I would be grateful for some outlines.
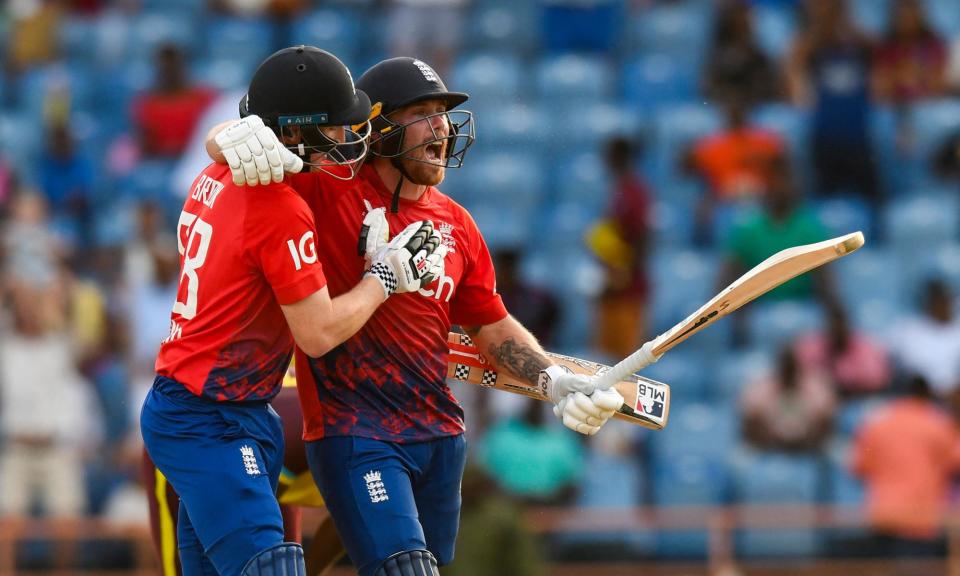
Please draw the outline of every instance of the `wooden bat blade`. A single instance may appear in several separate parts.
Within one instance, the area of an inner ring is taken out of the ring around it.
[[[863,234],[858,232],[817,243],[789,248],[772,255],[736,280],[691,315],[632,354],[619,362],[599,378],[598,387],[605,388],[654,362],[664,353],[725,315],[738,309],[763,294],[799,275],[851,253],[863,246],[865,241]]]
[[[507,391],[544,401],[549,401],[546,391],[506,372],[499,372],[485,359],[468,335],[450,332],[448,336],[449,353],[447,375],[449,379]],[[667,425],[671,398],[669,385],[650,379],[633,375],[612,386],[624,397],[624,403],[614,417],[651,429],[659,430]],[[608,366],[580,359],[547,352],[547,356],[556,363],[565,366],[575,373],[589,375],[599,375],[609,370]]]
[[[864,236],[860,231],[818,243],[789,248],[772,255],[739,278],[686,319],[655,339],[652,352],[657,356],[661,355],[720,318],[738,309],[761,295],[802,274],[853,252],[864,245]]]

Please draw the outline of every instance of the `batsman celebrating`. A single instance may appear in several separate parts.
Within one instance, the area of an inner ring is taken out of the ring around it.
[[[402,230],[415,221],[432,220],[446,248],[444,274],[417,291],[389,299],[356,334],[318,359],[296,352],[298,388],[304,413],[306,449],[310,468],[350,556],[362,576],[438,576],[437,567],[452,562],[460,509],[460,483],[465,461],[464,414],[445,382],[450,326],[461,325],[497,369],[505,370],[546,391],[564,425],[585,434],[594,434],[624,402],[619,392],[596,390],[593,378],[575,375],[550,362],[534,337],[507,312],[495,288],[495,274],[488,249],[473,219],[465,209],[437,189],[448,167],[458,167],[474,138],[472,113],[455,109],[469,98],[466,94],[448,91],[436,72],[424,62],[411,58],[393,58],[374,65],[356,83],[373,101],[371,153],[355,180],[344,182],[318,172],[289,175],[286,181],[303,196],[318,222],[317,251],[324,254],[331,295],[343,293],[361,277],[387,239],[390,230]],[[251,158],[231,167],[238,176],[260,159]],[[256,120],[249,117],[226,128],[235,131]],[[279,170],[285,165],[283,156],[271,164]]]
[[[374,252],[369,270],[353,275],[333,293],[327,286],[313,215],[301,197],[285,183],[270,184],[269,173],[260,188],[242,189],[234,184],[229,167],[211,164],[197,177],[181,213],[177,230],[181,275],[168,338],[162,343],[156,363],[156,378],[141,411],[141,430],[149,456],[180,496],[177,535],[183,575],[261,576],[305,573],[302,547],[284,541],[280,509],[275,495],[283,461],[283,431],[278,417],[268,403],[278,392],[296,343],[302,354],[318,357],[352,336],[391,293],[415,291],[443,273],[443,247],[430,222],[412,221],[393,241]],[[361,161],[366,148],[370,102],[364,93],[355,89],[348,70],[337,58],[319,49],[302,46],[279,51],[263,62],[256,72],[240,110],[261,115],[258,126],[247,122],[225,137],[244,141],[228,150],[233,158],[252,160],[253,176],[266,157],[279,158],[279,137],[319,169],[340,175]],[[360,133],[343,128],[358,124]]]

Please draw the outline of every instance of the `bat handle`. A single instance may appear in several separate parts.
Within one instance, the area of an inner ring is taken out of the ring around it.
[[[618,382],[623,380],[635,372],[644,368],[657,361],[660,356],[653,353],[653,340],[647,342],[638,350],[622,360],[605,372],[599,376],[596,385],[597,389],[602,390],[607,390]]]

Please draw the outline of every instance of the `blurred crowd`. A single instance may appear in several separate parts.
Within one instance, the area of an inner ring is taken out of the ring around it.
[[[548,406],[468,386],[454,389],[465,405],[474,469],[464,481],[463,557],[485,558],[492,541],[528,542],[513,501],[589,507],[789,503],[867,506],[870,528],[842,537],[811,530],[782,538],[746,531],[736,544],[743,554],[943,553],[942,517],[958,497],[954,480],[960,461],[960,321],[955,309],[960,274],[960,3],[954,0],[247,0],[9,0],[0,10],[0,301],[0,516],[39,514],[145,521],[137,417],[159,343],[166,335],[177,282],[176,241],[171,232],[190,181],[207,162],[201,143],[209,125],[237,115],[237,103],[256,64],[276,48],[301,42],[332,50],[357,74],[389,54],[414,55],[432,64],[452,89],[470,93],[479,137],[462,170],[450,170],[442,189],[471,210],[495,253],[499,288],[509,309],[551,350],[614,362],[693,311],[723,286],[780,249],[862,229],[868,246],[843,261],[790,282],[670,353],[645,373],[673,385],[674,405],[669,428],[657,434],[619,424],[584,442],[553,422]],[[625,556],[698,557],[707,551],[704,531],[670,534],[565,534],[549,539],[551,556],[583,559],[597,549]],[[531,543],[503,561],[535,573],[544,548]]]

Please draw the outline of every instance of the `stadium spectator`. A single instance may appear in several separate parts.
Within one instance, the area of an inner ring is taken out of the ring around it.
[[[745,0],[726,0],[721,6],[715,20],[712,43],[710,48],[703,81],[705,95],[715,102],[725,103],[734,100],[747,107],[778,98],[782,93],[778,72],[770,60],[757,43],[754,31],[753,11],[751,4]]]
[[[521,252],[516,249],[504,249],[493,255],[497,279],[497,290],[507,308],[515,311],[514,317],[530,330],[545,348],[549,348],[555,341],[555,335],[561,316],[561,309],[555,296],[547,290],[525,283],[520,273]]]
[[[760,378],[748,384],[742,395],[741,402],[744,436],[747,442],[760,449],[783,451],[815,451],[821,448],[831,433],[835,406],[835,398],[827,379],[820,373],[802,371],[793,350],[787,345],[779,353],[774,373]]]
[[[552,424],[546,417],[549,406],[540,402],[528,400],[521,415],[494,423],[482,441],[477,460],[506,493],[528,502],[545,503],[561,503],[573,496],[577,480],[583,466],[583,450],[577,437]],[[525,450],[517,450],[517,446],[523,446]]]
[[[910,378],[907,396],[891,403],[870,419],[857,431],[852,457],[852,469],[866,485],[868,518],[874,535],[876,553],[897,556],[943,554],[945,550],[942,525],[950,497],[951,481],[958,468],[958,448],[960,441],[955,423],[938,407],[924,378],[919,376]]]
[[[795,345],[795,353],[802,372],[826,374],[829,378],[836,392],[842,397],[848,397],[885,391],[890,386],[891,370],[887,352],[868,335],[861,333],[850,326],[846,311],[839,305],[830,305],[827,310],[827,325],[825,330],[812,333],[798,339]]]
[[[555,54],[571,52],[586,53],[607,53],[612,50],[617,40],[617,35],[609,33],[618,26],[619,4],[616,0],[594,0],[587,2],[580,0],[541,0],[542,10],[542,44],[546,52]]]
[[[0,459],[0,515],[26,516],[33,509],[35,493],[39,493],[41,508],[51,516],[77,516],[84,512],[85,502],[81,442],[94,438],[97,412],[87,393],[87,387],[75,369],[67,323],[67,300],[56,247],[45,227],[47,223],[41,198],[31,193],[21,193],[14,201],[10,222],[4,232],[4,293],[11,321],[0,342],[0,436],[5,438]]]
[[[934,156],[933,163],[933,169],[936,175],[945,179],[950,179],[960,183],[960,131],[957,131],[947,137],[939,147]]]
[[[39,164],[39,181],[55,222],[62,225],[64,231],[73,242],[83,247],[92,244],[92,220],[91,205],[94,182],[94,167],[89,157],[75,146],[69,123],[57,123],[48,129],[47,146]]]
[[[928,22],[923,5],[919,0],[897,0],[891,7],[889,28],[877,51],[874,80],[878,99],[896,104],[908,104],[919,99],[940,97],[946,91],[946,80],[947,48]]]
[[[605,274],[603,288],[599,298],[596,334],[598,348],[604,353],[620,359],[638,349],[646,332],[646,316],[650,290],[647,267],[650,239],[652,201],[646,184],[634,168],[635,148],[632,142],[618,136],[607,143],[605,149],[605,161],[612,183],[606,217],[590,234],[588,244],[604,265]]]
[[[11,22],[9,33],[4,42],[4,55],[5,63],[10,71],[14,74],[54,61],[58,54],[57,32],[63,17],[61,3],[54,0],[40,0],[33,2],[13,2],[3,11],[8,11]],[[22,95],[29,98],[35,95]]]
[[[139,133],[141,152],[149,157],[177,157],[185,150],[196,123],[206,108],[217,97],[214,89],[192,84],[189,80],[184,58],[179,48],[171,44],[163,44],[156,51],[156,70],[157,78],[154,88],[135,99],[132,110],[133,120]]]
[[[762,209],[745,217],[731,228],[726,244],[727,257],[719,278],[718,290],[728,285],[741,275],[778,251],[791,247],[825,240],[828,236],[826,229],[815,213],[802,204],[789,163],[786,159],[780,158],[771,165],[770,187],[763,200]],[[829,304],[837,301],[829,268],[822,267],[788,282],[765,295],[764,299],[808,300],[816,298],[822,303]],[[748,307],[732,316],[734,345],[747,344],[746,320],[750,311]]]
[[[869,119],[873,108],[870,90],[870,70],[872,47],[870,39],[849,19],[846,0],[806,0],[803,26],[792,47],[787,60],[788,89],[796,105],[812,106],[811,141],[816,191],[822,195],[856,192],[873,202],[880,202],[880,190],[873,164],[869,132]]]
[[[736,205],[759,199],[773,182],[775,164],[784,154],[785,146],[780,136],[774,132],[748,123],[748,109],[746,103],[734,97],[724,102],[726,129],[700,139],[693,144],[684,161],[685,169],[702,178],[707,188],[697,205],[695,239],[700,243],[708,243],[716,232],[714,224],[718,209],[735,209]]]
[[[462,36],[463,18],[468,2],[467,0],[392,0],[392,11],[390,15],[391,47],[393,56],[411,56],[430,62],[435,70],[442,76],[447,75],[454,59],[457,55]]]
[[[949,88],[955,93],[960,93],[960,37],[956,37],[953,41],[950,48],[948,68],[946,74]]]
[[[945,399],[960,387],[960,325],[954,312],[952,291],[946,283],[938,278],[925,283],[919,305],[922,311],[904,319],[890,331],[888,349],[892,351],[898,368],[908,374],[917,374],[926,380],[936,396]]]
[[[523,509],[499,490],[491,478],[477,467],[467,466],[462,483],[463,504],[458,535],[458,552],[453,562],[444,569],[444,576],[480,576],[509,574],[513,576],[540,576],[545,573],[544,560],[536,536],[529,531],[522,515]]]

